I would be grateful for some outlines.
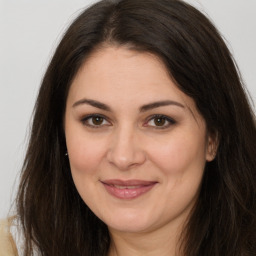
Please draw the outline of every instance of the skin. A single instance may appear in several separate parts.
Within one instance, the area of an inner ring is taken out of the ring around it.
[[[124,47],[107,46],[95,51],[84,63],[77,74],[71,86],[67,100],[65,116],[65,134],[72,175],[77,189],[83,200],[96,215],[107,224],[112,240],[109,255],[176,255],[178,240],[181,230],[197,198],[206,161],[211,161],[214,157],[213,149],[214,145],[213,139],[208,135],[205,122],[196,107],[194,101],[180,90],[171,79],[164,65],[159,58],[149,53],[140,53]],[[102,182],[109,179],[153,181],[157,183],[146,193],[133,199],[119,199],[108,193]],[[140,107],[159,101],[172,101],[162,106]],[[101,105],[94,105],[95,101],[106,105],[108,109],[101,109]],[[100,118],[89,118],[92,114],[100,115]],[[153,116],[157,114],[162,115],[159,120]]]

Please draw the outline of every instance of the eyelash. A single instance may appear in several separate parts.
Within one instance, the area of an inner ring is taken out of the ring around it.
[[[164,129],[168,128],[172,125],[176,124],[176,121],[173,119],[167,116],[159,114],[154,115],[150,116],[146,122],[146,124],[142,126],[148,126],[148,125],[150,121],[154,121],[156,119],[163,119],[165,123],[165,125],[161,126],[158,127],[157,125],[153,126],[150,127],[154,127],[156,129]],[[168,123],[166,126],[166,122]]]
[[[83,125],[94,128],[101,128],[103,126],[109,126],[112,124],[103,125],[89,124],[89,120],[93,118],[101,118],[103,121],[104,122],[108,121],[106,122],[110,123],[105,116],[98,114],[91,114],[89,115],[88,115],[82,118],[81,121],[83,124]]]
[[[153,127],[156,129],[164,129],[168,128],[172,125],[176,124],[176,121],[173,119],[169,117],[164,115],[157,114],[149,117],[146,122],[146,123],[142,125],[145,127],[150,126],[148,127]],[[108,120],[104,115],[98,114],[91,114],[82,118],[81,121],[83,125],[93,128],[100,128],[104,126],[111,126],[110,122]],[[162,119],[164,120],[164,124],[163,126],[159,126],[155,125],[155,126],[148,125],[150,121],[154,121],[154,119]],[[98,125],[94,124],[90,124],[89,121],[93,118],[99,118],[103,121],[101,122],[108,122],[108,124],[100,124]],[[168,123],[166,126],[166,122]]]

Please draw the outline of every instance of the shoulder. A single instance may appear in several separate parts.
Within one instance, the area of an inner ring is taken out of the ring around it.
[[[10,232],[10,221],[6,220],[0,220],[0,256],[18,256],[18,255],[15,243],[12,236]]]

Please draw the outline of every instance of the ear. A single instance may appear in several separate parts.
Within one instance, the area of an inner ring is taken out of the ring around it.
[[[206,150],[206,161],[210,162],[214,160],[217,154],[217,152],[219,144],[219,137],[217,132],[207,133],[207,138],[206,143],[207,141]]]

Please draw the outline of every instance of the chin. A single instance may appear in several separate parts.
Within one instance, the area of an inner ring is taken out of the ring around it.
[[[128,212],[125,213],[113,214],[107,218],[107,216],[103,216],[106,217],[102,219],[104,223],[108,226],[110,230],[115,230],[120,232],[137,233],[144,232],[148,230],[150,230],[150,228],[156,224],[154,219],[153,219],[151,215],[149,219],[144,212],[144,214],[133,212],[126,213]]]
[[[150,230],[150,225],[149,225],[146,223],[138,223],[124,222],[125,221],[118,223],[112,223],[109,225],[107,225],[110,230],[114,230],[119,232],[130,233],[142,233],[147,231]]]

